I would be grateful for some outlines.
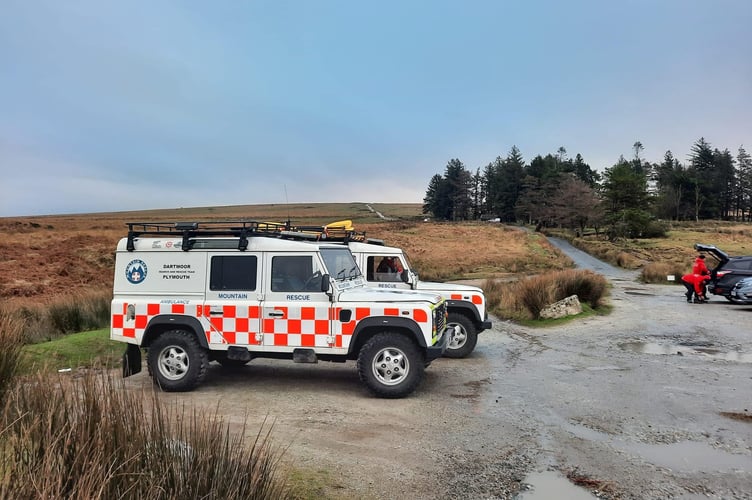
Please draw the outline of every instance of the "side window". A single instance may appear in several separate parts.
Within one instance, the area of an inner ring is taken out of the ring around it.
[[[400,273],[403,271],[404,267],[399,256],[388,255],[368,256],[368,271],[369,275],[367,279],[370,281],[391,282],[401,282]]]
[[[318,268],[314,264],[312,256],[274,256],[272,259],[272,271],[271,290],[274,292],[290,292],[319,291],[320,287],[322,274]]]
[[[256,289],[257,276],[257,257],[252,255],[243,255],[241,256],[212,256],[211,263],[210,290],[253,291]]]
[[[737,260],[732,260],[727,263],[724,267],[725,269],[734,270],[750,270],[750,266],[752,265],[752,259],[741,259]]]

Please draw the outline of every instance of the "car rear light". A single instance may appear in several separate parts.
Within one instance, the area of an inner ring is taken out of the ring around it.
[[[720,272],[716,272],[716,278],[720,278],[724,276],[725,275],[731,273],[728,271],[718,271]]]

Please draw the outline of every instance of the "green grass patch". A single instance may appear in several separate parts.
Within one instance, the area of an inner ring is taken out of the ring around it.
[[[26,374],[41,372],[53,372],[65,368],[97,367],[114,368],[118,365],[126,346],[121,342],[112,341],[109,337],[109,328],[72,334],[50,341],[27,345],[22,348],[20,360],[20,372]]]
[[[321,469],[315,470],[295,468],[290,471],[286,478],[286,486],[288,490],[288,498],[291,500],[314,500],[326,498],[335,500],[351,498],[351,495],[345,495],[345,486],[331,474],[329,470]]]

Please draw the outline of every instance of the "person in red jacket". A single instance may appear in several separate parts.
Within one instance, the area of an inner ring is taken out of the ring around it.
[[[705,283],[709,278],[709,276],[690,273],[682,276],[681,280],[687,290],[685,294],[687,302],[692,302],[694,297],[694,303],[703,303],[708,301],[705,295]]]
[[[692,270],[693,274],[705,276],[710,274],[704,260],[706,255],[700,254],[695,260]]]
[[[708,301],[705,291],[705,282],[710,279],[710,273],[704,261],[706,255],[700,254],[695,260],[691,274],[684,275],[681,280],[687,289],[686,296],[688,302],[692,302],[692,297],[694,294],[694,302],[699,303],[703,303]]]

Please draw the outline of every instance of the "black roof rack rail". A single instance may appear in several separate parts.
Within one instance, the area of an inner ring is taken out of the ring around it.
[[[198,237],[238,237],[238,250],[245,251],[248,246],[248,238],[252,236],[260,236],[302,240],[318,240],[316,236],[289,230],[289,224],[243,220],[230,220],[226,221],[163,222],[127,222],[128,229],[127,246],[128,251],[135,251],[135,239],[142,236],[182,237],[182,251],[188,251],[192,248],[191,239]]]

